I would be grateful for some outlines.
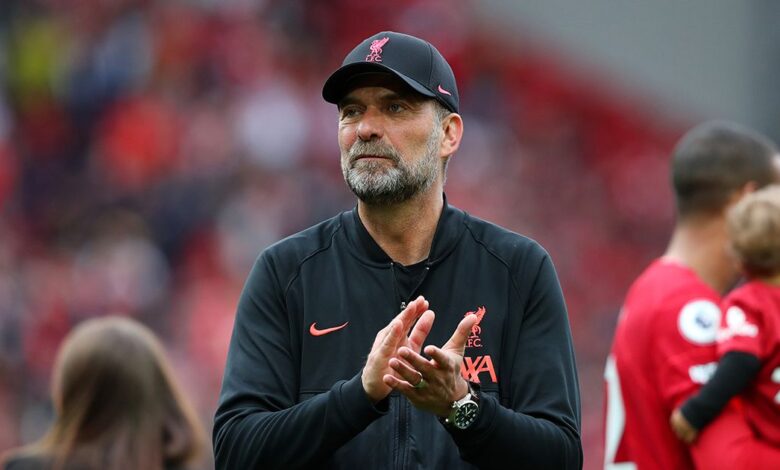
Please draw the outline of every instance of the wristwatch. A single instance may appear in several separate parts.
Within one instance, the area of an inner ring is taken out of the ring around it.
[[[468,391],[466,395],[459,400],[453,402],[451,411],[447,418],[443,420],[445,425],[450,425],[460,430],[464,430],[470,427],[476,420],[478,416],[480,408],[479,385],[472,382],[468,382]]]

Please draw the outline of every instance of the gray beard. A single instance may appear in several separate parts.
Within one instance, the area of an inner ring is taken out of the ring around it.
[[[363,202],[370,205],[391,205],[405,202],[430,188],[440,171],[437,155],[440,134],[434,131],[428,141],[425,155],[415,163],[407,165],[393,148],[377,142],[366,142],[357,140],[345,156],[342,152],[341,165],[345,181],[353,193]],[[392,159],[392,165],[387,162],[368,160],[356,161],[357,156],[367,154],[386,157]]]

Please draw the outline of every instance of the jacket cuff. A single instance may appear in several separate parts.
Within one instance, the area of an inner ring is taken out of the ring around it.
[[[345,410],[350,410],[344,415],[348,417],[349,423],[355,429],[362,430],[372,422],[388,413],[389,409],[389,398],[386,398],[375,404],[371,400],[365,392],[362,383],[360,372],[355,377],[342,383],[340,387],[341,407]]]

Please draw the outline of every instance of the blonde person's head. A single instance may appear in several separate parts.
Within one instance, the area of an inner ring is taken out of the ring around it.
[[[765,277],[780,274],[780,185],[771,185],[746,196],[728,212],[728,229],[732,248],[747,275],[751,277]]]

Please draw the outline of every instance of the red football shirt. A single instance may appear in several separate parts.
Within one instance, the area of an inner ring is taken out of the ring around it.
[[[762,365],[755,379],[742,394],[746,419],[759,439],[766,441],[775,446],[780,447],[780,287],[770,285],[760,281],[751,281],[736,289],[725,298],[723,304],[724,314],[718,340],[718,354],[722,355],[730,351],[737,351],[749,353],[758,357]]]
[[[706,470],[777,470],[780,466],[780,448],[771,445],[764,441],[757,439],[745,419],[743,402],[739,400],[732,400],[720,414],[709,424],[704,428],[691,448],[691,452],[697,469]]]
[[[631,286],[621,312],[606,370],[605,468],[646,469],[685,469],[693,467],[687,446],[676,438],[668,422],[671,412],[708,380],[716,366],[716,337],[721,315],[719,306],[720,296],[688,268],[664,258],[652,263]]]

